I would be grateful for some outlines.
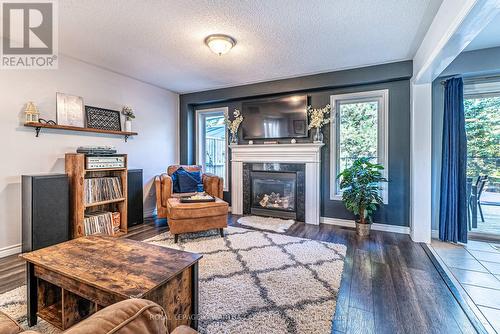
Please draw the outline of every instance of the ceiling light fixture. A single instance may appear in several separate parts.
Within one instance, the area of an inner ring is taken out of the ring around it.
[[[229,52],[236,44],[236,40],[233,38],[227,35],[219,34],[213,34],[215,35],[210,35],[205,39],[205,43],[212,51],[220,56]]]

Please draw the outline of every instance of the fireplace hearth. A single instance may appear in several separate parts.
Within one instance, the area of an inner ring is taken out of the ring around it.
[[[243,168],[244,198],[244,213],[265,216],[269,216],[304,221],[304,206],[305,196],[304,171],[305,169],[303,164],[275,164],[257,163],[255,164],[244,164]]]

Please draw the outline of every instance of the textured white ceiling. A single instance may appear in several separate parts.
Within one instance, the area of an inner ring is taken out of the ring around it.
[[[99,66],[181,93],[276,79],[409,59],[413,57],[442,0],[254,0],[250,1],[184,0],[171,1],[137,0],[65,0],[59,2],[59,44],[60,52]],[[225,33],[237,39],[237,46],[228,54],[220,57],[212,53],[203,43],[204,38],[211,33]]]
[[[495,47],[500,46],[500,15],[499,15],[491,21],[476,37],[465,49],[464,51],[468,51],[481,49]]]

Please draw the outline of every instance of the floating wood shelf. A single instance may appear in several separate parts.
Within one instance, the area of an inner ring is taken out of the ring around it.
[[[29,127],[35,128],[36,136],[38,138],[41,128],[52,129],[56,129],[70,131],[86,132],[93,133],[109,134],[116,135],[124,136],[126,142],[130,136],[138,135],[138,132],[128,132],[124,131],[108,130],[89,128],[61,125],[56,125],[46,124],[34,122],[29,122],[24,124],[24,126]]]
[[[119,199],[115,199],[109,200],[96,202],[88,203],[85,204],[85,207],[90,207],[102,205],[114,203],[116,203],[120,202],[125,201],[126,198],[117,198]]]

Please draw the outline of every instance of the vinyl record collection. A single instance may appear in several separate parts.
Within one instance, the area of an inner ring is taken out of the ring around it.
[[[122,198],[123,196],[122,191],[122,187],[121,183],[120,178],[116,177],[97,177],[95,178],[85,178],[84,190],[85,202],[87,204],[91,204],[97,202],[112,200]]]
[[[119,231],[120,227],[120,212],[109,212],[100,211],[96,212],[85,214],[84,223],[84,235],[101,234],[113,235]]]

